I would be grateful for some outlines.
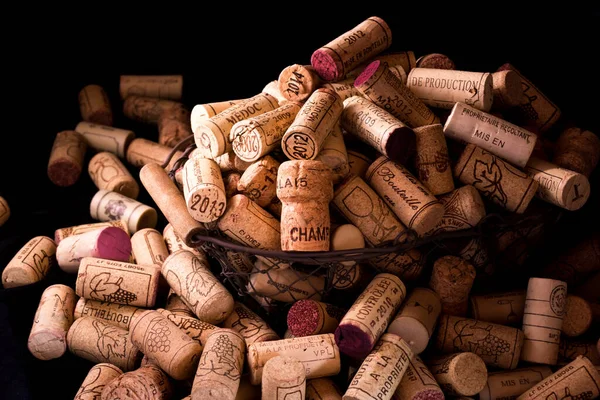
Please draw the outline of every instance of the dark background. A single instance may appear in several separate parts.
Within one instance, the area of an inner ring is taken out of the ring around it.
[[[3,118],[5,125],[0,135],[0,195],[7,199],[12,211],[10,219],[0,230],[0,270],[29,239],[40,234],[53,237],[54,229],[91,222],[88,204],[96,190],[85,168],[78,183],[68,188],[57,188],[47,178],[46,167],[54,136],[58,131],[73,129],[80,120],[77,95],[82,86],[93,83],[102,85],[109,94],[115,116],[114,126],[135,130],[136,136],[157,140],[157,128],[138,125],[122,117],[118,87],[120,74],[184,74],[184,103],[191,108],[194,104],[252,97],[291,63],[309,64],[311,53],[372,15],[380,16],[389,24],[393,35],[391,51],[413,50],[417,57],[433,52],[443,53],[453,59],[458,69],[477,71],[494,71],[505,62],[511,62],[562,108],[565,119],[596,133],[600,132],[598,102],[599,13],[592,10],[562,10],[552,17],[511,8],[491,12],[462,6],[446,10],[423,4],[413,9],[401,7],[402,12],[345,8],[329,14],[306,5],[287,4],[273,8],[275,15],[251,15],[248,10],[227,6],[193,9],[164,4],[152,11],[95,10],[56,17],[44,16],[44,10],[38,10],[37,17],[23,21],[18,30],[5,33],[4,64],[9,70],[5,76]],[[32,357],[25,346],[40,294],[49,284],[60,283],[74,286],[74,276],[67,276],[55,270],[46,281],[27,287],[9,290],[0,289],[0,397],[9,399],[72,398],[92,364],[67,353],[58,360],[40,361]],[[547,246],[548,255],[558,252],[561,245],[598,230],[598,174],[592,176],[592,197],[584,208],[563,218],[559,234]],[[151,204],[148,194],[143,189],[138,200]],[[162,218],[157,228],[161,230],[165,222]],[[93,153],[88,150],[85,166]]]

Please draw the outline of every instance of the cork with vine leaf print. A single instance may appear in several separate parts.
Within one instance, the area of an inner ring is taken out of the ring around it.
[[[49,270],[56,262],[55,256],[56,250],[56,245],[54,241],[48,237],[44,236],[37,236],[28,241],[16,254],[6,266],[2,274],[2,284],[5,289],[31,284],[39,281],[45,278]]]
[[[75,396],[74,400],[97,400],[101,398],[102,391],[105,386],[123,373],[118,367],[108,363],[99,363],[92,367],[82,382],[80,387]]]
[[[280,339],[277,333],[257,314],[240,302],[236,302],[233,311],[225,321],[223,322],[222,327],[232,329],[243,336],[246,344],[248,346],[256,342],[261,342]]]

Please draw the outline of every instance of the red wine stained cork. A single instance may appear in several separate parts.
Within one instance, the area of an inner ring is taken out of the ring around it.
[[[55,256],[56,250],[56,245],[53,240],[45,236],[37,236],[28,241],[15,255],[5,267],[2,273],[2,283],[4,288],[7,289],[15,287],[28,285],[40,281],[45,278],[49,271],[56,262]]]
[[[183,106],[165,110],[160,116],[158,122],[158,143],[169,147],[173,147],[183,139],[194,134],[192,133],[190,122],[190,113],[188,109]]]
[[[101,395],[102,391],[105,386],[123,373],[118,367],[108,363],[100,363],[95,365],[91,368],[81,384],[75,396],[74,400],[101,399],[99,396]]]
[[[240,193],[244,194],[263,208],[269,205],[276,197],[276,189],[277,173],[280,163],[272,157],[267,155],[251,165],[244,171],[238,183],[237,189]]]
[[[78,96],[79,104],[82,120],[107,126],[111,126],[113,122],[113,115],[109,99],[105,91],[100,85],[91,84],[82,88]]]
[[[348,175],[355,175],[363,179],[365,178],[366,171],[373,161],[369,158],[361,153],[351,150],[347,150],[348,158],[348,162],[350,167],[350,171]]]
[[[230,131],[234,124],[242,120],[276,109],[279,105],[276,99],[272,96],[265,93],[259,93],[253,97],[245,100],[208,119],[200,120],[191,126],[194,133],[194,139],[200,154],[206,158],[214,158],[232,150],[232,145],[229,135]]]
[[[96,363],[109,363],[114,365],[124,371],[131,371],[138,367],[143,355],[140,351],[131,341],[129,333],[127,330],[108,324],[102,320],[91,317],[82,317],[74,321],[67,334],[67,344],[70,352],[77,356]]]
[[[171,377],[177,380],[189,379],[194,375],[202,350],[202,346],[187,335],[160,313],[154,310],[147,310],[140,314],[130,328],[131,341],[147,356]]]
[[[557,279],[567,282],[567,284],[576,286],[590,277],[591,273],[600,270],[600,234],[594,233],[586,235],[573,246],[560,253],[557,259],[553,261],[543,269],[543,275],[550,278]]]
[[[75,127],[75,131],[79,133],[84,137],[85,141],[89,147],[99,151],[106,151],[114,154],[121,158],[125,158],[126,150],[130,143],[135,137],[135,135],[133,131],[82,121]]]
[[[525,172],[513,166],[500,158],[473,144],[468,144],[456,164],[454,170],[455,177],[464,184],[470,184],[480,191],[481,195],[496,204],[518,214],[522,214],[527,208],[538,189],[538,183]]]
[[[534,149],[537,139],[537,135],[509,122],[478,110],[466,104],[456,102],[444,126],[444,134],[452,139],[465,141],[473,144],[500,157],[518,167],[525,167]]]
[[[182,178],[183,182],[183,192],[187,207],[187,212],[197,221],[206,223],[216,221],[224,213],[226,204],[226,197],[224,184],[220,169],[215,161],[208,159],[192,157],[187,160],[184,165]]]
[[[600,373],[586,357],[580,356],[573,361],[546,378],[533,387],[528,391],[520,395],[516,400],[543,400],[566,399],[592,399],[597,398],[600,394]]]
[[[331,169],[332,180],[334,185],[342,181],[349,174],[350,170],[346,146],[340,124],[338,122],[332,130],[326,140],[325,140],[319,153],[315,160],[321,161]]]
[[[127,148],[126,155],[127,162],[134,167],[142,167],[147,164],[154,163],[161,165],[165,162],[172,150],[170,147],[142,138],[136,138],[138,139],[133,139]],[[167,171],[171,169],[176,160],[181,157],[182,153],[183,152],[179,151],[174,154],[169,163],[166,167]]]
[[[93,219],[103,221],[121,220],[127,223],[129,232],[134,233],[143,228],[155,228],[158,216],[155,209],[141,203],[133,199],[127,197],[119,193],[103,190],[99,190],[92,199],[90,205],[90,214]]]
[[[310,379],[337,375],[340,371],[341,367],[340,354],[339,349],[335,342],[333,334],[320,334],[311,336],[273,341],[254,343],[248,347],[247,360],[252,384],[257,385],[261,383],[265,363],[270,359],[278,355],[297,358],[303,364],[306,369],[306,378]]]
[[[513,107],[517,107],[521,105],[525,99],[521,85],[521,80],[518,74],[511,70],[503,70],[491,74],[492,78],[493,92],[493,104],[492,106],[494,110],[505,110]]]
[[[212,117],[241,102],[247,99],[237,99],[239,100],[234,100],[217,102],[202,104],[195,105],[192,109],[190,116],[191,125],[194,126],[200,121],[211,118]]]
[[[97,188],[105,190],[117,192],[133,199],[136,199],[139,193],[139,185],[127,169],[115,155],[109,152],[104,151],[98,153],[91,158],[88,165],[88,171],[91,178]]]
[[[312,300],[300,300],[293,304],[289,310],[287,316],[287,325],[294,337],[298,337],[329,333],[334,333],[346,311],[334,305]]]
[[[222,324],[222,327],[231,329],[241,334],[244,338],[247,347],[253,343],[280,339],[276,332],[259,316],[250,309],[240,302],[236,302],[233,311]]]
[[[91,317],[103,320],[106,323],[128,330],[135,318],[145,310],[137,307],[114,303],[106,302],[98,300],[90,300],[82,297],[76,303],[73,314],[74,319],[85,317]]]
[[[502,325],[520,325],[523,317],[525,304],[526,291],[514,291],[512,292],[497,293],[485,295],[470,296],[471,316],[476,320],[489,322]]]
[[[468,305],[468,297],[476,275],[475,269],[470,263],[459,257],[448,255],[439,258],[434,262],[429,287],[435,291],[440,297],[442,305],[442,312],[446,314],[461,316],[466,316]]]
[[[283,302],[293,302],[308,298],[319,301],[325,288],[325,277],[320,275],[310,274],[286,267],[268,266],[259,261],[257,264],[257,269],[251,274],[248,286],[250,292],[275,300]]]
[[[567,284],[561,281],[543,278],[531,277],[528,284],[523,321],[523,331],[525,335],[525,339],[521,353],[521,361],[543,364],[555,365],[557,361],[562,324],[565,313],[565,308],[567,297]]]
[[[141,96],[145,96],[163,99],[181,100],[182,96],[183,79],[182,75],[120,75],[119,92],[123,100],[132,95]]]
[[[394,116],[384,109],[361,96],[354,96],[344,101],[344,108],[340,120],[343,128],[357,137],[362,141],[374,148],[380,153],[402,164],[406,163],[410,157],[414,156],[415,146],[415,132]]]
[[[84,158],[87,147],[86,141],[82,135],[75,131],[61,131],[56,135],[51,152],[48,164],[47,171],[48,177],[55,185],[63,187],[74,185],[79,178],[83,165]]]
[[[386,332],[379,340],[374,348],[364,360],[348,386],[343,398],[349,400],[369,400],[373,399],[390,400],[399,385],[409,366],[414,354],[410,347],[400,336]]]
[[[293,64],[283,69],[278,78],[278,88],[282,96],[289,101],[304,101],[320,86],[321,80],[316,71],[309,65],[305,65]]]
[[[287,128],[282,138],[281,146],[286,156],[291,159],[297,159],[312,160],[316,158],[324,142],[337,122],[342,112],[343,107],[343,103],[340,97],[334,92],[328,89],[321,88],[314,91],[302,106],[295,118],[293,123]]]
[[[340,322],[335,332],[335,338],[341,352],[353,358],[364,358],[369,354],[396,314],[406,295],[406,288],[402,281],[394,275],[383,273],[379,273],[374,278],[356,300]]]
[[[401,253],[394,252],[375,257],[371,262],[379,272],[386,272],[398,276],[404,281],[414,281],[420,276],[424,267],[425,258],[421,252],[416,247]]]
[[[153,97],[135,95],[131,95],[126,98],[123,103],[123,114],[128,118],[140,122],[148,124],[157,124],[161,114],[165,111],[172,108],[181,107],[181,103],[174,101],[161,99]]]
[[[56,229],[54,235],[54,240],[57,245],[64,239],[71,236],[76,235],[82,234],[90,231],[104,228],[113,226],[118,228],[129,234],[127,226],[123,221],[119,220],[115,220],[113,221],[103,222],[87,224],[80,225],[64,228]]]
[[[419,57],[416,61],[416,68],[429,68],[433,69],[454,70],[455,66],[454,62],[447,56],[443,54],[437,53],[432,53]]]
[[[423,352],[427,346],[432,335],[438,318],[441,312],[441,302],[439,296],[433,290],[418,287],[413,290],[400,310],[388,327],[387,332],[395,334],[403,338],[408,344],[415,354],[419,354]]]
[[[125,400],[168,400],[172,398],[173,390],[172,384],[167,375],[156,365],[149,364],[141,367],[133,371],[127,372],[117,377],[107,384],[102,391],[100,400],[110,400],[114,399]]]
[[[150,228],[146,228],[135,233],[131,238],[131,242],[132,252],[137,264],[150,264],[161,265],[168,256],[169,252],[165,244],[163,237],[159,231]]]
[[[67,333],[73,321],[73,311],[75,307],[76,299],[75,291],[67,286],[58,284],[47,287],[42,294],[33,322],[30,332],[27,344],[30,353],[36,358],[42,360],[49,360],[61,357],[67,349],[66,338]]]
[[[265,363],[264,368],[261,385],[262,393],[262,400],[275,400],[304,399],[306,395],[306,371],[304,365],[294,357],[277,356],[270,359]]]
[[[193,312],[177,294],[170,289],[168,293],[166,302],[165,309],[177,315],[186,316],[196,318]]]
[[[440,357],[429,361],[427,364],[433,376],[447,396],[455,397],[460,396],[473,396],[481,392],[487,383],[488,372],[485,364],[481,358],[472,352],[462,352]]]
[[[429,192],[427,188],[412,175],[407,169],[382,155],[370,166],[366,173],[366,181],[381,197],[404,225],[421,235],[432,229],[440,222],[445,211],[444,206]]]
[[[361,249],[365,247],[365,241],[362,233],[357,227],[351,224],[344,224],[336,228],[331,235],[331,250],[338,250]],[[344,261],[339,262],[334,273],[334,277],[331,283],[334,288],[340,290],[351,289],[357,286],[361,280],[363,273],[363,268],[355,261]]]
[[[522,368],[511,371],[502,371],[492,372],[488,374],[488,379],[485,387],[479,394],[479,400],[486,400],[514,399],[521,395],[553,373],[548,366],[530,366],[532,367]]]
[[[600,159],[600,138],[593,132],[574,127],[562,132],[557,141],[552,162],[562,167],[582,174],[589,178],[591,173],[596,167]]]
[[[178,314],[168,310],[160,308],[156,310],[188,336],[199,344],[203,349],[208,337],[214,330],[219,328],[217,326],[200,320],[192,316]]]
[[[77,273],[81,259],[84,257],[94,257],[108,260],[123,261],[128,261],[130,257],[132,248],[131,242],[127,233],[120,229],[115,227],[106,227],[77,235],[71,236],[61,241],[56,250],[56,259],[59,266],[63,271],[70,273]]]
[[[588,302],[584,299],[578,296],[572,295],[567,295],[561,332],[568,337],[575,337],[584,334],[591,326],[593,318],[592,310]]]
[[[560,341],[559,356],[558,364],[561,365],[567,364],[581,355],[587,357],[593,365],[600,366],[600,338],[596,340],[584,339],[574,339],[567,337],[562,337]]]
[[[471,185],[465,185],[445,195],[439,197],[438,200],[444,205],[445,211],[440,222],[437,226],[427,233],[427,235],[435,235],[441,233],[473,228],[486,216],[485,206],[479,192]]]
[[[452,175],[451,165],[446,140],[443,133],[443,129],[441,124],[436,124],[419,127],[414,129],[414,133],[416,138],[416,153],[415,166],[418,172],[418,178],[433,195],[441,195],[453,191],[455,187]]]
[[[409,363],[397,389],[395,390],[393,400],[444,400],[445,397],[439,385],[427,367],[419,357],[415,356]]]
[[[346,74],[359,65],[390,47],[392,40],[392,33],[386,22],[378,17],[374,16],[365,20],[350,30],[344,33],[324,46],[314,51],[311,57],[311,64],[318,74],[322,78],[326,81],[338,81],[344,78]]]
[[[8,203],[4,198],[0,196],[0,226],[1,226],[9,219],[10,215],[10,209]]]
[[[438,117],[398,78],[389,70],[388,64],[377,60],[369,64],[361,74],[356,79],[354,83],[355,87],[368,99],[393,115],[401,121],[411,127],[415,127],[439,123]],[[397,99],[392,102],[391,99]]]
[[[355,77],[351,77],[337,82],[331,82],[322,84],[321,87],[334,91],[343,101],[351,97],[356,96],[361,96],[361,93],[354,87],[354,83]]]

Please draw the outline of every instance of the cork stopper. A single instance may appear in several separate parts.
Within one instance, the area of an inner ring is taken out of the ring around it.
[[[263,208],[269,205],[276,198],[277,184],[277,175],[280,163],[268,155],[262,158],[248,167],[241,176],[237,186],[237,190],[255,202]]]
[[[257,314],[240,302],[236,302],[233,311],[222,324],[222,327],[229,328],[234,330],[242,335],[247,346],[248,346],[256,342],[260,342],[280,339],[276,332]]]
[[[445,394],[452,396],[473,396],[482,391],[486,384],[488,375],[486,366],[482,359],[472,352],[465,352],[461,353],[456,353],[430,361],[428,364],[433,375],[436,380],[444,390]]]
[[[525,99],[523,95],[523,92],[519,75],[513,71],[509,70],[505,70],[503,71],[499,71],[491,74],[493,87],[493,108],[499,110],[510,109],[508,108],[520,106]]]
[[[188,159],[185,163],[182,176],[183,184],[183,192],[187,207],[188,213],[197,221],[205,223],[216,221],[225,212],[226,202],[226,197],[224,184],[221,173],[218,166],[214,160],[193,157]]]
[[[56,135],[51,152],[47,170],[48,177],[57,186],[65,187],[73,185],[79,178],[82,168],[87,145],[82,135],[75,131],[62,131]]]
[[[170,100],[161,99],[154,97],[134,95],[130,95],[123,101],[123,114],[128,118],[146,124],[156,124],[160,118],[160,115],[165,111],[169,109],[181,106],[181,103]]]
[[[432,53],[419,57],[416,61],[416,67],[419,68],[443,69],[450,70],[454,70],[455,66],[454,62],[447,56],[443,54],[439,53]]]
[[[99,151],[106,151],[114,154],[121,158],[125,158],[126,150],[131,142],[135,137],[135,133],[129,130],[121,129],[103,125],[95,124],[90,122],[82,121],[75,126],[75,131],[79,133],[84,137],[85,141],[89,147]]]
[[[354,175],[364,179],[366,171],[373,161],[362,153],[352,150],[347,150],[348,158],[348,162],[350,167],[350,171],[348,176]]]
[[[577,172],[589,177],[592,172],[596,167],[600,159],[600,138],[593,132],[575,127],[567,129],[561,133],[556,143],[554,154],[552,162],[563,168]]]
[[[287,324],[288,328],[295,337],[299,337],[327,333],[334,333],[340,321],[345,314],[345,310],[333,305],[313,300],[299,300],[292,305],[287,314]]]
[[[522,321],[525,305],[526,291],[515,291],[513,292],[495,293],[487,295],[470,296],[471,314],[473,318],[477,320],[490,322],[503,325],[520,325]]]
[[[436,381],[427,367],[419,357],[415,356],[409,363],[399,385],[396,389],[394,393],[393,399],[398,400],[444,400],[444,394]]]
[[[191,125],[195,126],[199,120],[200,121],[211,118],[217,114],[224,111],[229,108],[247,99],[239,99],[237,100],[232,100],[226,101],[195,105],[192,109],[190,117]]]
[[[429,285],[439,296],[441,300],[443,313],[452,315],[465,316],[468,308],[468,297],[476,275],[475,268],[467,261],[459,257],[448,255],[437,259],[434,263],[431,277]]]
[[[166,302],[165,309],[177,315],[182,315],[191,317],[195,317],[193,312],[171,288],[168,293]]]
[[[0,195],[0,228],[9,219],[10,215],[10,208],[7,201],[2,197]]]
[[[332,181],[334,185],[338,184],[350,173],[350,167],[348,161],[347,151],[342,131],[341,125],[337,122],[325,141],[318,155],[315,160],[321,161],[331,169]]]
[[[579,336],[585,333],[591,326],[593,319],[592,309],[591,308],[588,301],[578,296],[572,295],[567,295],[562,326],[561,330],[564,335],[571,337]]]
[[[175,147],[175,145],[185,138],[193,135],[190,123],[190,114],[189,110],[183,106],[176,107],[163,111],[158,120],[158,143],[170,147]]]
[[[518,369],[513,371],[501,371],[493,372],[488,374],[488,380],[485,387],[479,394],[479,400],[491,400],[501,398],[514,398],[524,393],[547,377],[552,374],[552,370],[548,367],[544,366],[530,366],[530,367]]]
[[[89,393],[96,395],[100,394],[105,386],[123,373],[118,367],[108,363],[100,363],[95,365],[91,368],[81,384],[80,387],[75,396],[74,400],[85,400],[85,398]]]
[[[243,173],[253,162],[248,162],[242,159],[233,151],[230,151],[219,156],[214,158],[214,160],[217,164],[223,173],[232,171],[237,172]],[[198,158],[202,159],[205,158],[197,148],[190,153],[190,158]]]
[[[416,138],[416,153],[415,166],[418,172],[418,178],[433,195],[441,195],[453,191],[455,187],[452,175],[451,165],[446,142],[441,124],[421,126],[413,130]]]
[[[309,298],[317,301],[321,299],[322,294],[325,289],[325,276],[316,274],[310,274],[290,268],[277,261],[268,265],[261,261],[257,261],[256,266],[257,270],[252,273],[248,284],[248,288],[249,292],[275,300],[283,302],[294,302],[300,300]]]
[[[182,96],[183,79],[183,75],[121,75],[119,83],[119,92],[123,100],[132,95],[145,96],[163,99],[181,100]]]
[[[485,205],[478,191],[471,185],[465,185],[443,196],[437,198],[443,205],[445,210],[441,220],[436,227],[427,233],[427,235],[435,235],[440,233],[473,228],[486,216]]]
[[[105,91],[100,85],[90,84],[82,88],[78,95],[79,104],[82,120],[98,124],[109,126],[113,125],[113,115],[109,99]]]
[[[143,310],[141,308],[114,303],[105,302],[97,300],[91,300],[80,297],[75,306],[73,314],[74,319],[76,319],[87,316],[100,319],[109,324],[128,330],[133,321]]]
[[[92,199],[90,205],[90,211],[91,217],[97,220],[104,221],[119,219],[127,223],[129,232],[136,232],[141,229],[146,228],[155,228],[157,221],[157,215],[156,210],[137,201],[129,198],[119,193],[103,190],[99,190]]]
[[[101,222],[88,224],[84,224],[80,225],[56,229],[54,235],[54,240],[57,245],[64,239],[68,237],[85,233],[93,230],[100,229],[113,226],[118,228],[124,231],[129,235],[129,231],[126,224],[120,220],[115,220],[113,221]]]
[[[105,151],[98,153],[91,158],[88,165],[88,172],[92,180],[98,189],[117,192],[135,200],[139,193],[139,186],[137,182],[116,155]]]
[[[320,78],[312,66],[306,65],[293,64],[283,69],[278,78],[278,87],[279,91],[284,98],[290,101],[304,101],[320,86],[321,80]]]
[[[45,278],[49,271],[56,262],[55,256],[56,250],[56,245],[54,241],[48,237],[44,236],[37,236],[28,241],[15,255],[2,271],[2,284],[5,289],[28,285],[39,281]]]
[[[355,226],[351,224],[343,224],[334,229],[331,235],[331,250],[335,251],[339,250],[360,249],[365,247],[365,242],[364,237],[360,230]],[[332,282],[333,287],[339,290],[353,289],[361,280],[363,273],[362,268],[356,261],[345,261],[339,263],[335,270]]]
[[[142,167],[148,164],[155,163],[159,165],[163,164],[169,156],[172,150],[170,147],[142,138],[137,138],[132,140],[127,148],[126,157],[128,163],[135,167]],[[174,163],[183,153],[179,151],[174,154],[166,168],[167,171],[171,170]]]
[[[141,367],[134,371],[127,372],[119,376],[107,384],[102,391],[101,399],[133,399],[156,400],[167,400],[171,398],[173,391],[172,383],[164,372],[159,367],[149,364]]]
[[[168,256],[169,253],[162,235],[159,231],[150,228],[146,228],[135,233],[131,238],[131,244],[132,252],[137,264],[148,264],[161,265]]]
[[[306,371],[304,365],[294,357],[277,356],[268,360],[265,364],[261,383],[262,389],[262,399],[267,400],[283,400],[291,398],[304,399],[306,392]]]
[[[414,281],[419,278],[424,268],[425,258],[423,254],[416,248],[413,248],[403,253],[396,252],[388,253],[377,257],[373,260],[373,264],[379,271],[393,274],[399,277],[404,281]]]

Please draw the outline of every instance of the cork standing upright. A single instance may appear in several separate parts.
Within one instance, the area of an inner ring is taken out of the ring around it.
[[[429,285],[440,297],[442,306],[442,312],[446,314],[461,316],[465,316],[468,308],[468,297],[474,281],[476,274],[475,268],[467,261],[459,257],[448,255],[439,258],[434,262],[433,269]]]
[[[277,356],[268,360],[265,364],[261,385],[262,393],[262,400],[277,400],[304,399],[306,395],[306,371],[304,365],[294,357]]]
[[[488,373],[486,366],[482,359],[472,352],[461,352],[428,360],[427,365],[436,381],[437,381],[445,394],[453,397],[466,396],[473,396],[481,392],[485,386],[487,381]]]

